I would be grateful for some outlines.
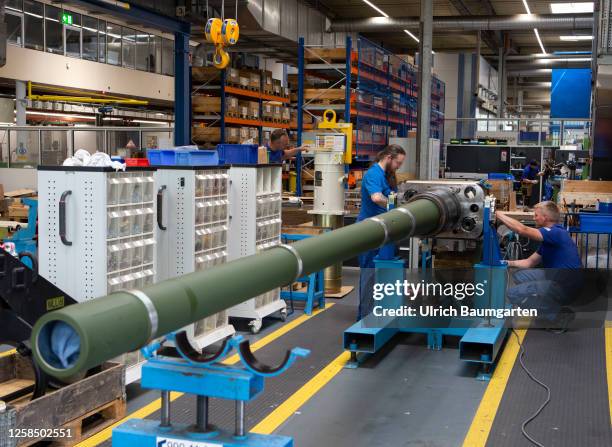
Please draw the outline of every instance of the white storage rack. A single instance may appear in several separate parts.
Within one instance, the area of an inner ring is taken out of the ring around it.
[[[158,239],[157,252],[159,280],[170,279],[196,271],[204,270],[227,261],[227,239],[229,212],[228,197],[229,188],[228,168],[219,166],[157,166],[155,174],[158,214]],[[197,348],[201,349],[234,334],[236,330],[229,324],[226,310],[199,321],[185,328],[192,344]]]
[[[154,168],[129,168],[124,172],[116,172],[110,168],[88,167],[39,166],[38,171],[39,205],[39,271],[47,279],[80,302],[97,298],[119,290],[139,289],[156,281],[156,249],[155,226],[156,204],[154,200]],[[138,351],[120,357],[126,366],[126,382],[130,383],[140,378],[140,367],[144,360]]]
[[[230,219],[228,239],[228,250],[229,260],[234,260],[257,253],[280,244],[281,231],[282,169],[281,165],[268,164],[264,165],[232,165],[229,170],[230,186]],[[233,307],[228,310],[229,317],[250,319],[249,325],[252,332],[256,333],[260,330],[263,318],[278,312],[284,321],[287,315],[285,302],[280,297],[280,289],[275,289]]]

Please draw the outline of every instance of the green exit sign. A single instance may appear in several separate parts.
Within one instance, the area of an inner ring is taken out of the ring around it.
[[[73,17],[71,14],[67,13],[62,13],[62,23],[68,25],[73,25]]]

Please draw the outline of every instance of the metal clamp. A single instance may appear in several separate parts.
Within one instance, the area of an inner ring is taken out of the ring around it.
[[[150,324],[150,332],[148,340],[147,339],[146,344],[150,343],[155,337],[158,329],[159,319],[158,313],[153,302],[143,291],[135,289],[129,290],[120,291],[129,294],[139,299],[143,304],[147,310]]]
[[[386,245],[389,240],[389,231],[386,222],[382,219],[376,216],[371,218],[369,220],[379,223],[382,227],[384,231],[385,237],[383,243],[380,245]]]
[[[294,283],[296,281],[302,276],[303,272],[303,262],[300,255],[296,249],[292,245],[286,244],[281,244],[277,246],[284,249],[285,249],[292,253],[296,259],[297,263],[297,268],[296,275],[294,279]]]
[[[400,212],[401,212],[410,218],[411,222],[411,229],[408,237],[412,237],[416,229],[416,222],[415,218],[413,214],[409,209],[403,207],[399,207],[395,209]]]

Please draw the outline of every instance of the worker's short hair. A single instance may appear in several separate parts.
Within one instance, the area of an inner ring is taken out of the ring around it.
[[[270,133],[270,142],[275,142],[279,140],[284,136],[288,136],[288,135],[285,129],[276,129]]]
[[[558,206],[554,202],[550,201],[543,201],[536,204],[534,208],[542,211],[551,221],[555,222],[559,222],[560,216],[560,212]]]

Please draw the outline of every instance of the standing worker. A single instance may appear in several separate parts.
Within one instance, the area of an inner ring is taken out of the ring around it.
[[[282,161],[293,157],[303,150],[302,148],[289,148],[289,138],[285,129],[276,129],[270,133],[270,138],[269,145],[265,146],[268,152],[268,158],[270,163],[281,163]]]
[[[528,227],[501,212],[496,212],[496,218],[517,234],[542,243],[539,249],[526,259],[507,261],[508,266],[521,268],[513,274],[515,285],[508,289],[507,296],[511,303],[520,307],[538,309],[540,320],[550,328],[561,332],[566,330],[567,326],[573,317],[573,312],[562,307],[571,302],[580,291],[583,283],[582,265],[577,246],[565,228],[559,224],[560,213],[556,203],[549,201],[537,203],[534,209],[534,217],[537,228]]]
[[[538,163],[534,158],[529,163],[523,170],[522,175],[521,181],[523,192],[523,206],[532,206],[532,201],[536,195],[533,192],[534,185],[538,185],[538,177],[544,175],[540,170]],[[539,201],[539,197],[535,201],[535,202]]]
[[[404,161],[406,153],[403,148],[397,145],[388,145],[381,151],[377,155],[374,163],[363,176],[361,188],[361,207],[357,222],[373,217],[386,212],[389,202],[389,195],[393,192],[397,192],[397,182],[395,174]],[[360,299],[358,320],[367,316],[371,311],[373,303],[372,293],[375,276],[374,271],[374,259],[378,254],[379,248],[362,253],[359,257],[360,275]]]

